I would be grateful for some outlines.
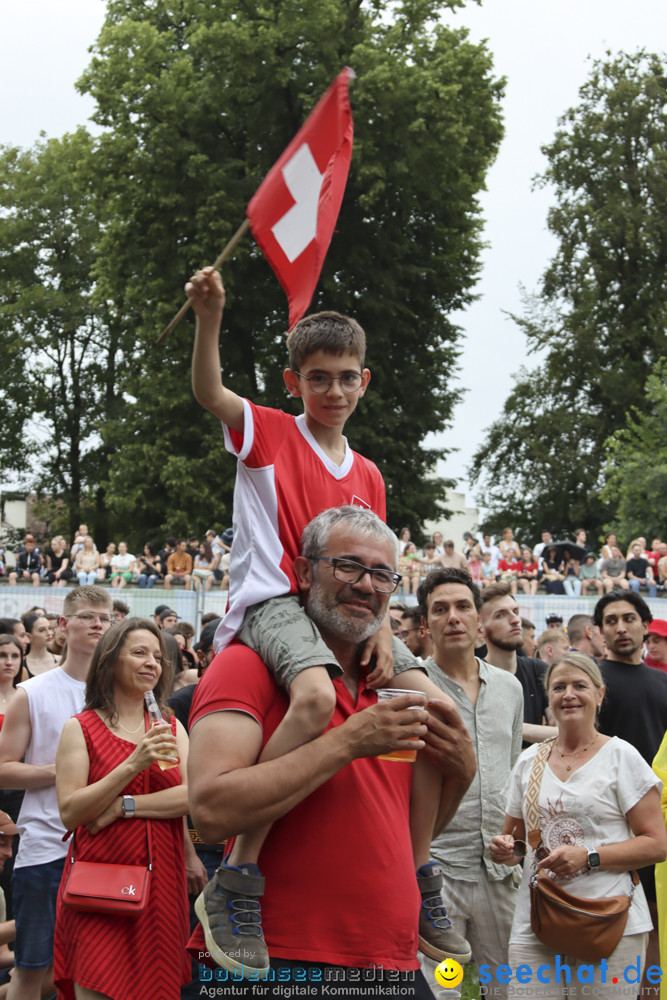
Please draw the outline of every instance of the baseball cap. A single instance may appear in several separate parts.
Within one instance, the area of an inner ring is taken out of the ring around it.
[[[0,811],[0,835],[5,836],[16,836],[19,832],[18,828],[10,817],[6,812]]]
[[[202,630],[198,641],[193,647],[196,652],[201,651],[206,652],[212,645],[214,636],[218,626],[222,618],[218,618],[208,623]]]
[[[155,607],[153,615],[157,616],[161,615],[165,610],[170,610],[167,605],[163,604],[159,604],[159,605]]]
[[[667,637],[667,620],[654,618],[649,625],[648,634],[654,634],[663,637]]]
[[[159,614],[159,619],[162,623],[165,619],[173,614],[179,621],[179,617],[176,612],[172,609],[165,607]]]

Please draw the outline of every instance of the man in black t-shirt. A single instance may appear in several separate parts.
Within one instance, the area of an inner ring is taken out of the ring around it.
[[[642,663],[642,652],[652,615],[645,601],[633,590],[612,591],[597,601],[593,615],[594,624],[599,627],[607,647],[607,657],[599,663],[605,686],[605,694],[599,714],[598,727],[603,734],[620,737],[636,747],[650,767],[667,728],[667,675]],[[654,872],[654,865],[639,869],[639,875],[646,894],[654,926],[658,926]],[[660,962],[658,931],[650,931],[646,960],[646,967]]]
[[[657,589],[654,577],[653,571],[648,560],[642,557],[642,545],[637,542],[632,547],[632,558],[628,559],[626,565],[626,577],[631,589],[638,593],[641,585],[646,585],[649,593],[649,597],[654,598],[657,596]]]
[[[482,593],[481,630],[486,642],[487,650],[485,658],[488,663],[514,674],[522,685],[524,697],[523,745],[540,742],[557,734],[556,728],[546,724],[548,701],[543,682],[543,678],[547,665],[541,660],[530,657],[518,656],[517,651],[523,642],[523,632],[521,616],[514,597],[506,580],[489,585]]]

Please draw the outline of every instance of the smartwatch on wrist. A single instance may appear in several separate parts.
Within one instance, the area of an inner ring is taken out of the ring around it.
[[[588,855],[587,868],[589,870],[595,870],[599,868],[601,863],[600,855],[595,848],[587,848]]]
[[[129,819],[134,818],[135,814],[135,801],[133,797],[129,795],[122,795],[122,814],[124,818]]]

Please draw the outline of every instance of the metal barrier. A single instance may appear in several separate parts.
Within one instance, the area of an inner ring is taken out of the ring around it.
[[[157,605],[163,604],[173,609],[180,618],[191,623],[198,635],[202,616],[211,611],[223,616],[227,603],[227,591],[186,591],[181,587],[166,590],[162,588],[141,589],[136,587],[117,589],[105,587],[112,600],[119,599],[127,603],[133,616],[151,618]],[[61,613],[65,597],[73,588],[34,587],[23,585],[11,586],[0,587],[0,617],[18,618],[33,606],[43,607],[47,612]]]

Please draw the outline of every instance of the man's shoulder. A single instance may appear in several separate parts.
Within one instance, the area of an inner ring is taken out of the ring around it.
[[[603,659],[598,663],[605,682],[621,681],[631,687],[639,687],[643,689],[650,686],[667,697],[667,675],[652,668],[642,661],[638,664],[629,664],[619,661],[608,659]]]
[[[523,704],[523,690],[521,685],[517,678],[506,670],[495,666],[482,659],[478,659],[480,670],[480,675],[490,688],[500,690],[504,688],[515,694],[518,693]]]
[[[207,714],[224,709],[246,710],[250,707],[268,711],[271,706],[278,701],[281,690],[259,655],[254,651],[241,643],[233,642],[217,654],[195,688],[190,715],[191,724]]]
[[[43,673],[35,675],[26,680],[19,683],[16,688],[24,689],[29,694],[43,688],[47,689],[64,685],[69,683],[84,684],[82,682],[70,677],[61,666],[55,666],[54,668]]]
[[[533,676],[539,679],[543,678],[546,672],[548,665],[546,662],[538,658],[517,655],[517,671],[529,676]]]

